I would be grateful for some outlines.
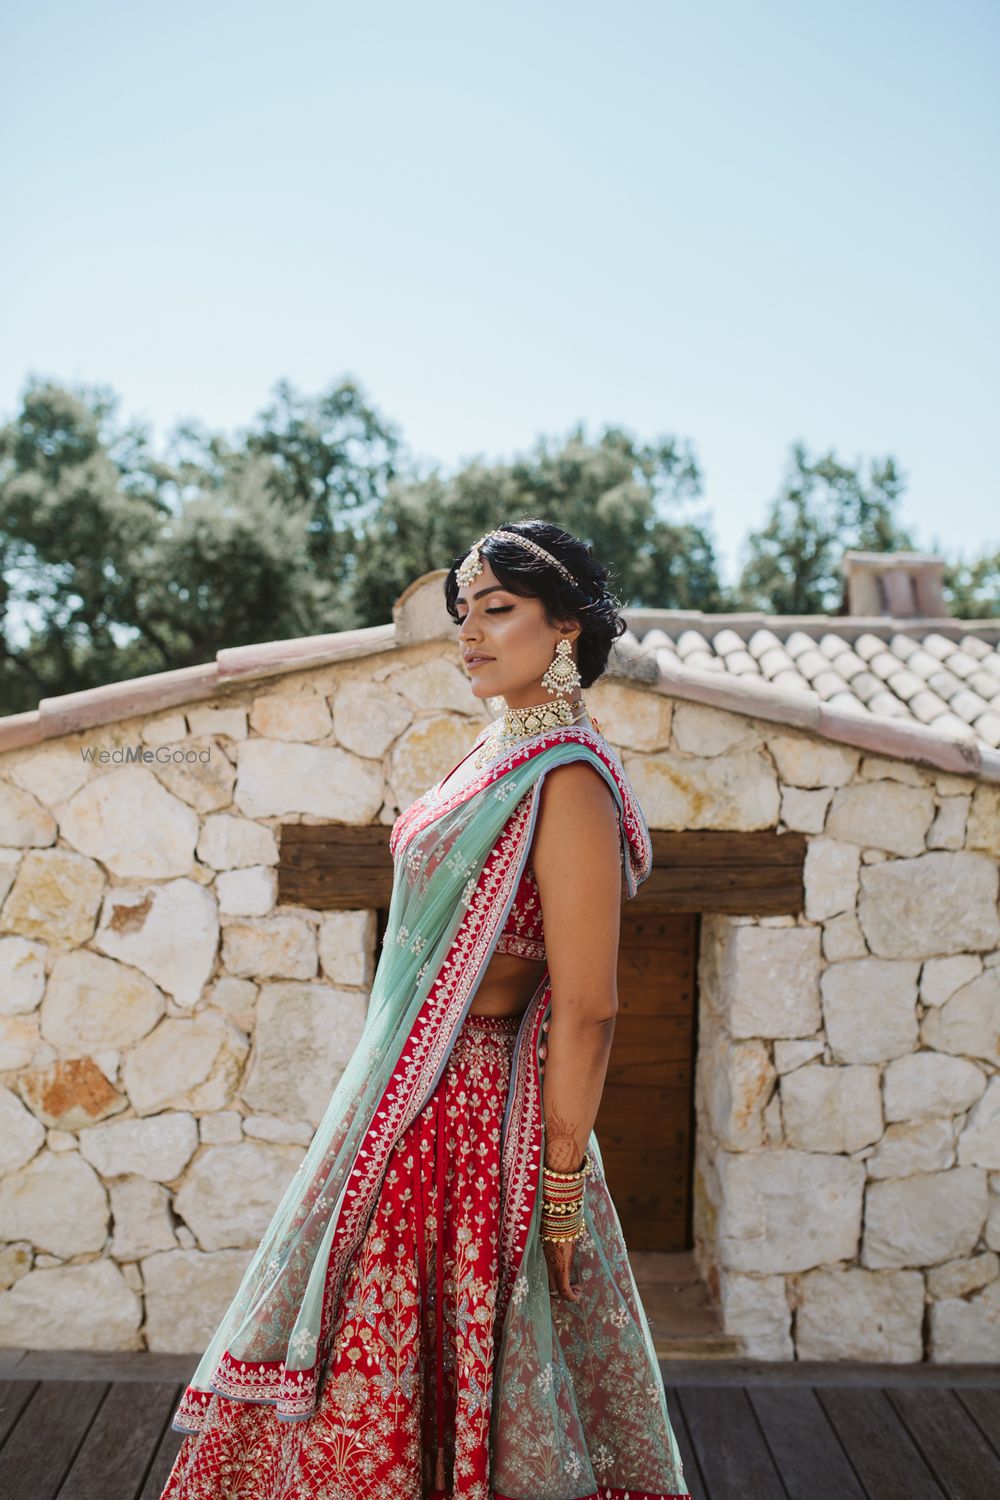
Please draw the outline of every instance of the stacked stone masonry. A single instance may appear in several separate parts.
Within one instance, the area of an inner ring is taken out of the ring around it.
[[[486,715],[444,641],[427,641],[228,689],[214,700],[76,732],[0,757],[0,1345],[198,1352],[213,1332],[360,1036],[376,957],[375,912],[323,912],[276,906],[277,827],[288,821],[391,825],[397,813],[464,755]],[[804,913],[774,918],[703,916],[701,926],[695,1200],[696,1253],[728,1331],[756,1358],[985,1361],[1000,1359],[1000,786],[855,751],[796,730],[665,695],[654,687],[606,678],[585,695],[631,778],[652,829],[799,830],[807,836]],[[153,752],[147,762],[120,763],[134,747]]]

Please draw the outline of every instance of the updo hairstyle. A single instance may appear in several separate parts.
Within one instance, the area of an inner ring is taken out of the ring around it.
[[[501,521],[496,528],[515,532],[543,547],[564,565],[577,581],[575,585],[568,582],[557,568],[511,539],[491,535],[479,550],[504,588],[517,596],[540,598],[547,624],[554,627],[570,619],[578,622],[582,630],[576,641],[576,662],[583,689],[592,685],[605,671],[612,643],[629,628],[620,612],[621,602],[607,587],[608,569],[595,559],[591,546],[554,524],[533,518],[517,522]],[[455,573],[468,554],[468,549],[453,561],[444,582],[446,608],[453,621],[460,623],[456,605],[459,585]]]

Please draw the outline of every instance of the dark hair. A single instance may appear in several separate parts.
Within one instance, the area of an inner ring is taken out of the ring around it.
[[[576,661],[583,688],[589,687],[605,671],[612,643],[628,629],[627,622],[620,613],[621,601],[606,587],[610,571],[594,558],[592,547],[556,525],[534,518],[511,523],[502,520],[497,528],[517,533],[541,546],[567,568],[576,582],[570,583],[558,568],[512,539],[490,536],[479,550],[504,588],[517,596],[540,598],[547,624],[554,625],[573,618],[582,628],[576,643]],[[455,575],[469,548],[451,563],[444,585],[446,608],[456,624],[460,621],[456,606],[459,585]]]

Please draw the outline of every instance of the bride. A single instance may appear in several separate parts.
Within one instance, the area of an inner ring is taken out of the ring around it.
[[[578,694],[600,676],[625,623],[590,547],[553,524],[527,519],[489,532],[451,565],[443,589],[474,695],[503,698],[504,710],[451,772],[398,816],[391,832],[394,888],[363,1034],[311,1143],[175,1413],[172,1426],[185,1436],[160,1500],[675,1500],[689,1500],[653,1345],[594,1134],[614,1030],[622,876],[631,897],[652,866],[649,829],[618,759]]]

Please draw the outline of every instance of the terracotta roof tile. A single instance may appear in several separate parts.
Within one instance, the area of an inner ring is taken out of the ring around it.
[[[958,736],[978,740],[984,751],[1000,748],[1000,620],[976,622],[875,619],[862,621],[848,616],[788,619],[754,616],[699,616],[690,612],[676,612],[673,633],[670,624],[671,611],[630,611],[640,651],[644,644],[643,618],[656,622],[657,639],[674,636],[681,668],[722,671],[745,686],[754,672],[773,688],[794,694],[808,694],[831,710],[900,725],[907,722],[947,738]]]
[[[752,613],[711,616],[695,611],[625,610],[628,629],[615,646],[618,671],[666,694],[785,724],[876,753],[913,760],[948,771],[1000,781],[1000,619],[969,622],[837,616],[770,617]],[[213,697],[259,679],[368,656],[415,642],[454,639],[440,615],[442,569],[414,581],[394,604],[392,623],[326,635],[226,649],[204,665],[43,700],[36,710],[0,719],[0,750],[10,750],[86,728]]]

